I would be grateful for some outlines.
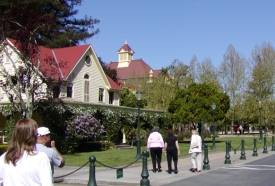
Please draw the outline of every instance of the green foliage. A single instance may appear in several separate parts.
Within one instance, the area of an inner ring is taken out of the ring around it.
[[[248,83],[249,91],[257,100],[264,101],[268,99],[269,98],[274,98],[274,75],[275,65],[274,67],[275,53],[274,48],[268,43],[263,43],[261,47],[256,46],[252,54],[252,67],[253,65],[252,77],[251,81]]]
[[[0,155],[1,155],[5,152],[7,151],[8,145],[6,144],[1,144],[0,147]]]
[[[129,145],[134,146],[132,145],[136,144],[136,139],[138,135],[138,130],[137,128],[133,128],[129,133],[126,133],[126,138]],[[141,146],[146,146],[147,142],[147,138],[149,134],[149,132],[145,130],[141,129],[140,132]]]
[[[170,76],[174,77],[170,79],[169,84],[171,83],[170,89],[173,87],[178,88],[186,88],[188,85],[187,74],[188,76],[188,66],[186,65],[182,62],[177,59],[173,61],[172,64],[167,67],[167,69],[165,69],[162,70],[162,72],[166,72],[164,71],[167,70],[167,73],[168,73],[169,73],[169,77]],[[167,74],[166,75],[166,80],[168,75],[168,74]]]
[[[65,132],[64,132],[66,129],[65,120],[68,118],[72,117],[73,114],[67,109],[65,104],[58,102],[39,102],[36,110],[34,111],[38,114],[42,116],[42,123],[39,123],[39,125],[45,126],[49,128],[50,128],[51,132],[55,133],[58,137],[65,139]]]
[[[210,131],[204,131],[203,134],[204,138],[211,138],[212,134]]]
[[[10,37],[15,39],[22,37],[22,32],[17,31],[23,29],[17,25],[22,25],[23,28],[33,33],[36,28],[37,34],[35,34],[35,38],[39,40],[41,45],[51,48],[57,48],[70,46],[74,46],[79,45],[80,41],[84,41],[98,33],[99,33],[99,29],[94,29],[94,25],[98,24],[100,21],[91,17],[75,18],[78,12],[76,6],[81,4],[81,0],[76,1],[72,0],[52,1],[54,0],[26,0],[22,1],[14,0],[8,0],[10,1],[1,2],[0,6],[1,12],[1,16],[0,23],[2,23],[6,37]],[[15,19],[19,24],[14,23]],[[25,38],[29,40],[29,37]]]
[[[202,117],[207,121],[212,121],[213,110],[211,106],[212,102],[215,102],[217,106],[215,110],[215,116],[216,120],[220,120],[224,119],[226,113],[229,108],[229,101],[230,103],[229,97],[225,94],[218,91],[215,87],[210,84],[202,83],[204,84],[193,84],[186,89],[182,89],[177,91],[175,98],[170,102],[168,111],[170,112],[172,117],[175,121],[183,123],[187,123],[191,121],[195,122],[199,122]]]
[[[137,101],[135,93],[132,92],[128,87],[124,87],[123,89],[124,90],[120,92],[120,106],[130,107],[137,108],[138,106],[138,101]],[[140,108],[144,108],[146,104],[146,100],[143,98],[140,102]],[[142,93],[144,94],[143,91]]]
[[[62,141],[61,143],[60,141],[58,148],[61,154],[70,154],[77,153],[77,149],[79,145],[79,143],[66,141]]]
[[[13,128],[14,130],[15,121],[13,117],[10,116],[6,118],[6,123],[5,127],[6,135],[6,140],[9,141],[10,141],[10,140],[12,136]]]
[[[192,134],[191,131],[186,131],[188,132],[181,132],[177,135],[178,141],[182,141],[187,139],[190,140]]]
[[[103,141],[102,144],[102,149],[100,150],[105,150],[103,151],[114,149],[115,148],[115,144],[113,142],[109,141]]]
[[[48,127],[55,133],[58,138],[65,139],[65,135],[64,131],[66,130],[65,119],[69,122],[73,119],[67,119],[83,115],[90,115],[99,120],[101,125],[103,125],[106,132],[105,138],[100,139],[96,139],[106,141],[113,143],[117,143],[119,136],[119,131],[122,130],[126,135],[126,139],[131,139],[129,143],[134,144],[136,139],[137,119],[138,114],[137,109],[113,109],[101,107],[97,107],[77,105],[69,105],[69,104],[65,106],[56,104],[40,107],[39,113],[43,113],[43,124],[47,124]],[[140,115],[141,131],[141,135],[142,139],[147,139],[146,134],[146,130],[151,130],[153,126],[157,125],[161,128],[167,129],[167,114],[160,112],[145,112],[141,110]],[[50,117],[55,115],[59,117]]]
[[[92,116],[101,122],[99,123],[104,126],[106,133],[105,137],[97,138],[97,140],[107,141],[110,145],[105,148],[111,148],[112,144],[118,143],[118,136],[120,129],[124,132],[129,143],[134,144],[136,139],[137,133],[137,127],[138,125],[137,120],[138,114],[137,109],[128,109],[123,108],[113,109],[103,107],[99,107],[83,105],[71,105],[53,104],[41,103],[39,107],[37,108],[36,113],[42,115],[42,125],[50,128],[51,132],[55,133],[54,140],[56,140],[58,145],[65,144],[62,147],[64,152],[74,152],[75,146],[74,144],[67,144],[65,136],[66,124],[65,120],[72,121],[72,119],[67,118],[72,118],[86,114]],[[158,126],[166,132],[169,123],[167,115],[163,112],[158,112],[146,111],[141,110],[140,114],[141,136],[142,144],[145,145],[146,144],[147,136],[149,132],[155,125]],[[14,123],[14,120],[10,120],[8,125],[6,127],[11,127],[8,131],[12,131]],[[9,113],[4,108],[0,107],[4,113]]]
[[[122,106],[131,107],[135,107],[133,108],[137,107],[137,101],[134,93],[133,93],[127,88],[123,88],[123,91],[120,92],[120,105]]]

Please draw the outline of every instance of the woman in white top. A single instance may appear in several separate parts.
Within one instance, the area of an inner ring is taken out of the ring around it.
[[[201,172],[201,164],[202,160],[201,156],[202,152],[202,140],[200,136],[199,135],[197,130],[192,130],[192,133],[190,145],[189,154],[191,154],[191,162],[192,166],[190,170],[192,172]]]
[[[46,154],[42,152],[37,152],[35,148],[37,131],[37,124],[34,120],[30,119],[22,119],[17,122],[14,128],[12,135],[7,151],[0,158],[0,184],[7,186],[53,186],[52,179],[50,163]]]

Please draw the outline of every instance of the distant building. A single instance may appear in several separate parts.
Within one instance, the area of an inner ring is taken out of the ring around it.
[[[112,61],[106,66],[112,69],[116,69],[117,73],[118,80],[121,86],[122,85],[132,82],[131,81],[131,80],[138,79],[142,79],[146,78],[148,82],[152,81],[153,77],[155,77],[159,74],[161,70],[154,70],[145,62],[141,59],[133,59],[134,52],[131,48],[127,43],[127,41],[126,40],[124,44],[118,51],[118,62],[112,62]]]

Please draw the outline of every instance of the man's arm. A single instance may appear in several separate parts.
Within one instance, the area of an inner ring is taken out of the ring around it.
[[[58,156],[61,160],[61,162],[59,166],[58,167],[62,168],[65,164],[65,160],[61,154],[59,152],[55,146],[55,141],[51,141],[51,148],[53,148],[56,152]]]

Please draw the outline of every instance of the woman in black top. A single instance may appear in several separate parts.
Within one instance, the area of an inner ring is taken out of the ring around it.
[[[177,164],[178,160],[178,156],[180,153],[179,148],[178,141],[177,137],[172,134],[174,133],[172,129],[168,130],[168,136],[165,141],[165,152],[167,156],[168,170],[167,172],[170,174],[173,172],[171,163],[173,158],[174,166],[174,173],[176,174],[178,173]]]

